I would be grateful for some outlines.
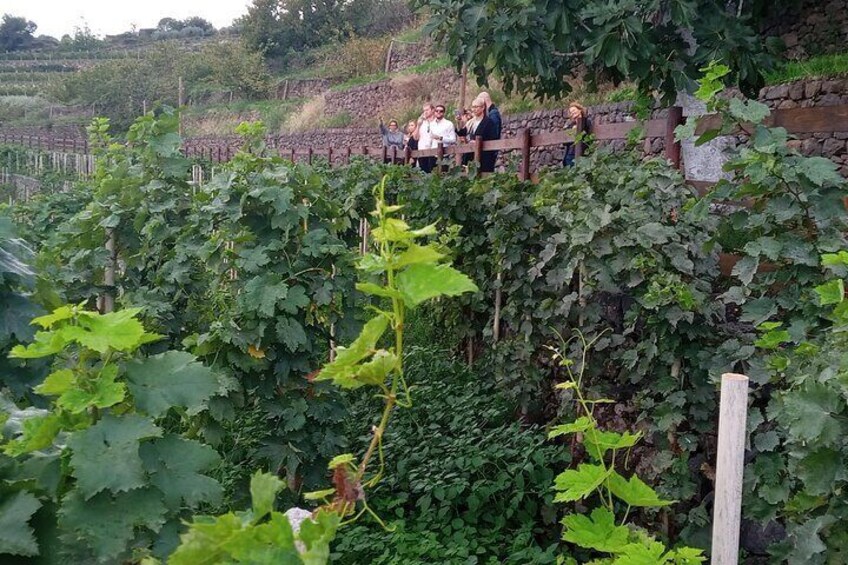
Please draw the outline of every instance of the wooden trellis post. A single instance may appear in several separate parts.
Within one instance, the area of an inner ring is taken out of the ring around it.
[[[732,373],[722,374],[720,398],[716,471],[711,557],[711,565],[738,565],[741,516],[742,487],[746,438],[748,387],[748,376]]]

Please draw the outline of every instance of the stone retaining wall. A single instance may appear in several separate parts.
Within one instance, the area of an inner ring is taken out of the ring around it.
[[[393,41],[392,46],[391,57],[389,61],[388,72],[396,72],[425,63],[431,60],[436,56],[433,42],[428,38],[420,42],[412,43]]]
[[[773,109],[822,107],[841,105],[848,105],[848,78],[839,80],[807,80],[763,88],[758,98]],[[848,132],[828,133],[798,134],[795,140],[790,141],[790,145],[797,148],[805,156],[822,156],[832,160],[840,167],[840,173],[848,178]]]
[[[781,37],[787,48],[786,57],[793,59],[803,59],[812,55],[844,52],[848,41],[848,0],[801,0],[797,2],[785,2],[781,8],[778,1],[771,9],[774,13],[763,26],[763,35]]]
[[[345,114],[352,116],[355,121],[363,117],[369,122],[375,122],[380,115],[385,115],[387,120],[393,109],[400,111],[395,101],[414,99],[423,102],[428,100],[453,106],[458,102],[461,79],[452,69],[446,69],[436,73],[425,75],[414,75],[406,77],[398,77],[340,91],[330,91],[325,94],[326,106],[326,114],[330,116]]]
[[[276,99],[282,99],[309,98],[325,93],[333,86],[343,81],[338,78],[311,78],[309,79],[288,79],[277,84],[276,89]]]

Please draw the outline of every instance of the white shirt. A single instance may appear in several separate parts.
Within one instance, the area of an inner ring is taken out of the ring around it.
[[[418,139],[418,149],[423,150],[435,147],[433,143],[431,129],[435,120],[424,120],[418,127],[419,138]]]
[[[436,148],[439,142],[446,146],[456,144],[457,140],[454,124],[449,120],[443,118],[441,119],[435,119],[430,122],[430,128],[431,144],[430,148]],[[436,135],[436,140],[431,137]]]

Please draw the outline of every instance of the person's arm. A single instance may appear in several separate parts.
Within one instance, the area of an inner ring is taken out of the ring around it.
[[[457,139],[456,132],[455,128],[452,122],[445,120],[447,122],[444,133],[441,140],[443,144],[455,144]]]
[[[387,135],[388,131],[388,130],[383,121],[381,117],[379,123],[379,125],[380,131],[383,136]]]

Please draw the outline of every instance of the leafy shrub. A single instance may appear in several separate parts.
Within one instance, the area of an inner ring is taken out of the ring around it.
[[[387,532],[374,522],[362,522],[340,531],[334,559],[340,563],[402,564],[406,565],[432,563],[554,563],[557,530],[551,485],[556,470],[567,458],[561,450],[545,444],[544,432],[536,426],[525,428],[515,421],[512,406],[491,382],[433,350],[415,349],[407,359],[407,378],[413,390],[414,408],[399,412],[384,441],[387,460],[385,479],[369,498],[370,506],[396,530]],[[361,415],[371,412],[373,399],[359,396],[351,406],[352,422],[360,424],[349,433],[364,434]]]

